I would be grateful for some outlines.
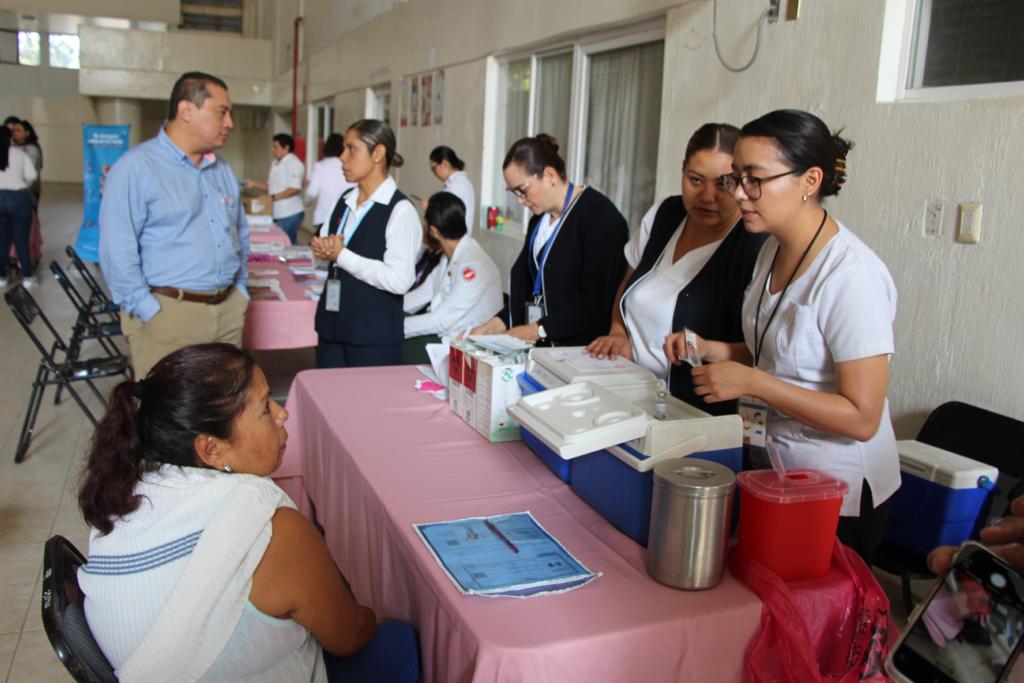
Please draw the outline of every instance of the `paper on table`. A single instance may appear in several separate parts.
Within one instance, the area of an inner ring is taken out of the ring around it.
[[[507,354],[520,352],[532,348],[532,344],[521,339],[505,334],[497,335],[470,335],[469,340],[486,349],[501,354]]]
[[[250,223],[249,230],[250,228],[250,233],[257,234],[268,234],[272,232],[272,225],[267,224],[267,225],[254,224]]]
[[[264,268],[260,269],[250,269],[249,272],[250,277],[255,276],[277,276],[280,272],[275,268]]]
[[[275,290],[280,289],[280,281],[276,278],[250,278],[247,283],[247,287],[250,289],[263,288],[269,288]]]
[[[476,517],[437,523],[415,524],[415,529],[445,573],[462,593],[489,596],[527,597],[570,590],[586,584],[599,576],[581,564],[526,511],[490,517]]]
[[[250,253],[257,254],[278,254],[284,252],[285,248],[282,244],[275,242],[255,242],[250,244]]]
[[[612,360],[608,358],[598,358],[588,355],[581,348],[580,350],[566,351],[556,350],[551,353],[552,358],[565,362],[574,369],[581,372],[592,371],[606,371],[614,369],[621,369],[629,366],[623,359],[619,358]]]
[[[436,380],[447,387],[449,375],[449,346],[446,344],[426,344],[425,347]]]
[[[273,224],[273,220],[272,216],[266,215],[256,215],[246,214],[247,221],[250,226],[262,226],[266,225],[268,226]]]

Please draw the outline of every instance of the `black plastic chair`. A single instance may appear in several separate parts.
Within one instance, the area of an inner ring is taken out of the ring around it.
[[[69,357],[69,347],[41,310],[33,298],[20,284],[6,292],[4,297],[13,314],[40,353],[41,358],[32,387],[25,418],[15,454],[15,463],[22,462],[28,449],[46,386],[51,385],[66,389],[91,422],[96,426],[98,422],[72,384],[84,381],[102,405],[106,405],[106,399],[91,380],[120,374],[129,377],[128,359],[124,356],[81,359]],[[38,319],[52,339],[47,346],[33,330],[33,325]]]
[[[75,270],[89,289],[89,296],[88,301],[90,305],[112,311],[120,310],[118,306],[112,302],[97,280],[95,278],[89,268],[77,253],[73,246],[68,245],[65,250]]]
[[[992,510],[1001,515],[1007,514],[1010,502],[1018,496],[1024,494],[1024,422],[964,403],[953,401],[941,405],[930,414],[917,437],[918,441],[952,452],[995,467],[999,470],[999,491],[980,512],[975,525],[974,536],[987,521]],[[910,581],[914,579],[929,579],[935,576],[928,568],[924,558],[884,541],[874,555],[874,564],[884,571],[900,576],[903,602],[907,615],[911,612],[913,605]]]
[[[77,580],[77,570],[86,561],[80,552],[64,537],[55,535],[46,542],[44,550],[44,569],[42,591],[42,619],[45,631],[52,646],[59,659],[76,681],[83,683],[116,683],[117,679],[114,670],[93,637],[84,613],[84,597]]]

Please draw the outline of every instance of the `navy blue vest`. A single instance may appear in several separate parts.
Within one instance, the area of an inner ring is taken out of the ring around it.
[[[671,331],[676,332],[688,327],[705,339],[734,343],[742,341],[741,311],[745,290],[750,280],[757,256],[767,235],[755,235],[747,232],[741,220],[728,234],[699,273],[676,297]],[[656,212],[649,239],[637,267],[627,285],[626,293],[655,266],[686,214],[681,195],[666,198]],[[671,394],[712,414],[736,413],[736,402],[709,404],[694,393],[690,366],[684,363],[671,369]],[[625,293],[622,306],[627,306]]]
[[[315,319],[315,330],[323,340],[357,346],[373,346],[399,344],[404,341],[402,295],[390,293],[363,282],[332,263],[329,271],[340,281],[340,305],[338,313],[325,310],[326,287],[318,302]],[[382,261],[386,248],[386,228],[393,209],[401,201],[407,198],[397,189],[388,205],[374,203],[360,223],[358,229],[346,248],[359,256]],[[337,233],[346,208],[345,199],[348,193],[358,189],[353,188],[341,196],[328,222],[330,235]]]

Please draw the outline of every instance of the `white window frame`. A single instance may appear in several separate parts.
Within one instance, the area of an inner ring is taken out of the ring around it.
[[[664,18],[622,28],[577,36],[525,50],[520,50],[489,56],[485,70],[485,118],[482,162],[487,170],[501,163],[505,150],[497,150],[497,106],[501,81],[501,68],[504,63],[530,58],[531,86],[529,98],[527,132],[531,136],[543,131],[535,130],[537,111],[536,97],[540,87],[538,60],[572,51],[572,91],[570,101],[569,140],[559,141],[564,144],[563,155],[569,180],[577,184],[582,178],[585,166],[585,144],[588,124],[589,64],[591,55],[665,40],[666,35]],[[496,195],[500,195],[488,180],[490,173],[481,173],[481,207],[495,205]],[[529,217],[526,207],[520,207],[520,219],[512,233],[522,237]]]
[[[910,88],[911,68],[923,68],[928,27],[923,28],[923,35],[916,32],[919,18],[919,0],[886,0],[879,65],[879,74],[876,98],[879,102],[936,102],[1011,97],[1024,95],[1024,81],[1015,81],[951,86]],[[925,4],[932,0],[920,0]]]
[[[369,86],[365,89],[365,117],[369,119],[381,119],[382,117],[378,109],[378,93],[387,91],[393,107],[393,95],[391,83],[388,81]],[[390,126],[391,121],[387,121]]]

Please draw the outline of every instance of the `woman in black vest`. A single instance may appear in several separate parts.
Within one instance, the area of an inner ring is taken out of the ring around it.
[[[389,172],[390,167],[400,167],[404,160],[396,151],[395,135],[386,123],[376,120],[359,120],[346,130],[341,158],[346,179],[358,184],[340,197],[329,220],[311,242],[314,255],[329,262],[328,277],[317,307],[315,327],[318,334],[317,363],[319,368],[372,366],[399,364],[404,338],[402,300],[415,278],[415,263],[422,235],[418,214],[410,201],[399,191]]]
[[[608,329],[610,311],[617,287],[626,267],[622,249],[628,238],[628,227],[625,219],[609,199],[592,188],[567,182],[564,162],[558,154],[558,143],[553,137],[543,134],[518,140],[507,153],[503,165],[503,175],[509,191],[534,214],[529,224],[524,246],[511,270],[508,306],[486,323],[472,331],[478,334],[493,334],[507,331],[510,335],[542,344],[569,346],[587,344]]]
[[[625,250],[629,266],[618,292],[609,333],[595,340],[587,349],[592,355],[630,358],[668,380],[672,395],[715,414],[735,411],[735,404],[707,404],[694,394],[689,366],[672,365],[664,352],[665,337],[686,327],[703,336],[706,329],[733,341],[742,341],[741,310],[744,292],[764,237],[746,232],[735,199],[721,188],[719,177],[731,172],[732,157],[739,130],[732,125],[708,123],[697,130],[687,144],[682,170],[682,195],[671,197],[651,208]]]

